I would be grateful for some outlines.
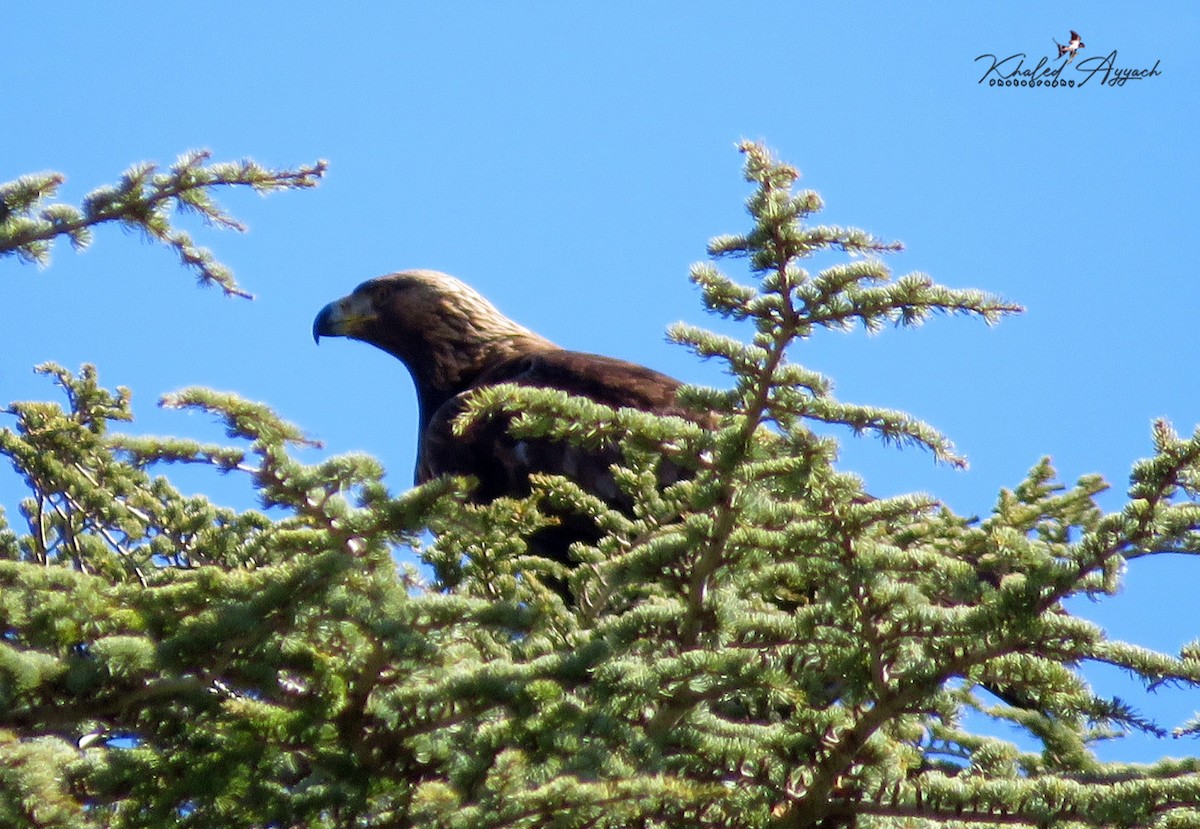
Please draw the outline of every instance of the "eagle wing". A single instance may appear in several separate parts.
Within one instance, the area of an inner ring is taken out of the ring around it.
[[[485,502],[497,497],[528,495],[531,472],[564,475],[615,506],[623,506],[609,468],[620,458],[616,446],[595,451],[548,439],[518,439],[509,434],[507,418],[500,417],[476,424],[466,435],[453,436],[450,424],[463,410],[466,397],[476,389],[504,383],[557,390],[584,397],[613,408],[630,407],[661,414],[686,414],[674,401],[680,383],[671,377],[636,364],[603,356],[550,348],[506,360],[483,372],[469,388],[435,410],[421,437],[416,477],[418,484],[444,474],[472,475],[479,481],[474,497]]]

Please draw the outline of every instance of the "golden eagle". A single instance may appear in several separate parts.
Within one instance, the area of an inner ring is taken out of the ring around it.
[[[524,440],[511,437],[505,417],[478,424],[465,436],[452,435],[451,423],[462,410],[465,397],[474,390],[501,383],[561,390],[615,408],[628,407],[656,413],[696,418],[675,403],[680,381],[645,367],[610,357],[565,350],[507,317],[473,288],[454,277],[431,270],[409,270],[376,278],[359,285],[352,293],[325,306],[313,321],[313,336],[318,343],[321,336],[342,336],[367,342],[398,358],[411,373],[419,403],[416,483],[421,483],[445,474],[468,475],[479,481],[473,497],[484,503],[501,496],[520,497],[529,494],[531,472],[564,475],[611,505],[628,511],[630,504],[619,492],[610,469],[620,456],[615,446],[593,451],[550,439]],[[566,563],[568,545],[575,540],[593,541],[600,536],[593,522],[580,516],[560,516],[560,524],[540,530],[529,544],[536,552]]]

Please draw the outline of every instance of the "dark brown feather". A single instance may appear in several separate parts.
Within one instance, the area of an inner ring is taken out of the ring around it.
[[[440,406],[424,429],[423,453],[418,466],[417,481],[422,482],[446,473],[475,475],[480,481],[479,494],[484,499],[527,493],[529,473],[563,474],[611,503],[618,498],[609,468],[617,459],[616,450],[590,451],[559,442],[543,440],[518,440],[508,434],[507,424],[501,417],[477,426],[464,436],[453,436],[450,423],[461,413],[466,398],[476,389],[503,383],[559,390],[572,395],[583,396],[612,408],[636,408],[663,414],[683,414],[675,405],[675,394],[680,384],[674,379],[638,365],[598,355],[549,349],[513,358],[488,370],[463,392]]]

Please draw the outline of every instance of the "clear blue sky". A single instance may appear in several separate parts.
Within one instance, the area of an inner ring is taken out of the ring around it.
[[[227,194],[224,202],[252,228],[246,237],[195,229],[259,299],[248,303],[197,289],[168,253],[106,228],[83,256],[60,246],[48,271],[0,259],[0,400],[46,398],[53,389],[30,371],[40,361],[97,364],[105,384],[131,386],[142,430],[217,437],[202,418],[156,410],[161,393],[202,384],[267,402],[325,442],[329,453],[363,449],[384,459],[397,490],[408,485],[414,455],[415,403],[406,373],[392,359],[361,344],[336,339],[316,349],[308,331],[315,311],[368,277],[413,266],[443,269],[471,282],[511,316],[567,347],[634,359],[693,382],[721,383],[721,373],[663,340],[671,321],[708,322],[685,275],[711,236],[746,228],[737,139],[763,139],[825,197],[827,222],[855,225],[907,245],[891,262],[898,274],[918,269],[949,285],[988,289],[1030,309],[993,330],[972,321],[940,319],[917,331],[821,335],[792,356],[832,377],[844,399],[908,410],[946,431],[972,462],[966,473],[935,467],[928,456],[847,438],[842,460],[880,494],[929,490],[963,513],[986,513],[1000,487],[1015,485],[1042,455],[1051,455],[1065,479],[1100,471],[1121,491],[1131,462],[1150,453],[1150,422],[1163,415],[1188,434],[1200,419],[1192,346],[1200,298],[1191,249],[1199,219],[1200,8],[1193,3],[1053,2],[989,4],[753,3],[313,3],[8,3],[0,13],[4,49],[0,181],[47,168],[64,172],[71,202],[141,159],[167,163],[191,147],[283,167],[328,158],[331,172],[317,191],[274,195]],[[1120,598],[1080,609],[1118,636],[1171,652],[1200,633],[1194,595],[1200,561],[1137,562]],[[1099,74],[1077,89],[999,89],[978,82],[994,55],[1026,52],[1031,67],[1073,28],[1087,44],[1071,66],[1115,52],[1117,68],[1159,68],[1161,75],[1106,88]],[[1137,702],[1174,726],[1199,706],[1200,695],[1160,694]],[[1191,742],[1126,748],[1119,756],[1139,758],[1200,751]],[[18,481],[0,471],[0,504],[19,497]],[[1102,689],[1130,690],[1097,672]]]

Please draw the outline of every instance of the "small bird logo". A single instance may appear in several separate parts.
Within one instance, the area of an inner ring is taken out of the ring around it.
[[[1070,33],[1070,39],[1066,45],[1060,44],[1055,40],[1053,41],[1058,48],[1058,58],[1069,52],[1068,63],[1075,58],[1077,50],[1085,46],[1079,34],[1072,30]]]

